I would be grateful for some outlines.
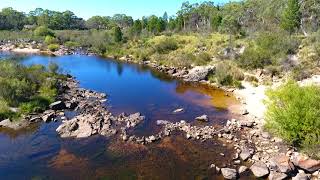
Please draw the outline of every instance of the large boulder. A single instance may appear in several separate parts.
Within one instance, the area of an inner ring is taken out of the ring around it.
[[[254,163],[250,168],[254,175],[258,178],[264,177],[268,175],[269,174],[269,170],[265,163],[261,162],[262,161],[258,161]]]
[[[210,73],[214,73],[215,69],[215,67],[213,66],[197,66],[190,70],[188,74],[184,76],[185,81],[196,82],[204,80],[207,80],[208,76]]]
[[[320,160],[316,160],[312,159],[305,155],[301,154],[294,154],[292,158],[292,163],[293,161],[294,165],[311,173],[316,171],[320,169]]]
[[[57,101],[49,105],[50,109],[55,110],[62,110],[66,108],[66,106],[64,102],[60,101]]]
[[[127,125],[128,129],[130,127],[134,127],[146,118],[139,113],[135,113],[130,115],[126,118],[125,119],[126,123],[127,121]]]
[[[228,180],[236,179],[237,177],[237,171],[235,169],[227,168],[222,168],[221,171],[222,174],[225,179],[230,179]]]

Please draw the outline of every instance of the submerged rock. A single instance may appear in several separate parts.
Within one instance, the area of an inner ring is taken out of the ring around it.
[[[195,120],[206,122],[210,121],[209,120],[208,116],[206,115],[201,115],[203,116],[196,117]]]
[[[180,108],[175,110],[174,109],[173,113],[180,113],[184,112],[184,109],[182,108]]]

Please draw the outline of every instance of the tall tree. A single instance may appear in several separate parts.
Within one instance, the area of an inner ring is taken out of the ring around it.
[[[288,0],[288,2],[287,6],[283,12],[281,19],[281,27],[291,33],[293,33],[298,27],[299,29],[301,16],[299,9],[300,10],[299,0]]]
[[[137,19],[139,20],[135,20],[133,25],[130,30],[131,35],[134,36],[139,36],[141,34],[142,30],[143,26],[142,28],[142,24],[141,20]]]
[[[120,27],[118,26],[116,27],[114,27],[113,30],[114,41],[117,42],[121,42],[123,39],[123,34]]]
[[[166,11],[163,15],[162,19],[166,22],[168,22],[168,15]]]

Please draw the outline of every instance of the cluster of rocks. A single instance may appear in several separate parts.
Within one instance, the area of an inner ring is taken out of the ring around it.
[[[183,68],[171,67],[164,65],[159,65],[150,61],[142,61],[144,62],[140,63],[151,67],[159,71],[167,74],[173,77],[175,77],[183,79],[184,81],[193,82],[207,81],[210,74],[213,74],[215,71],[215,66],[198,66],[191,68],[193,69],[188,69],[185,67]],[[119,60],[122,61],[131,62],[135,62],[134,57],[131,55],[125,55],[127,56],[120,57]]]
[[[212,168],[216,168],[216,171],[220,171],[225,179],[237,179],[242,174],[246,172],[251,171],[255,177],[259,178],[263,178],[268,177],[269,180],[282,180],[286,179],[299,180],[316,180],[320,179],[319,174],[320,174],[319,170],[320,166],[319,161],[313,160],[303,155],[297,153],[297,154],[291,157],[284,154],[279,154],[278,156],[274,157],[270,160],[270,164],[267,164],[261,161],[256,161],[252,164],[250,168],[245,166],[241,166],[237,169],[224,167],[220,169],[214,165],[209,166]]]
[[[271,180],[278,180],[291,178],[295,180],[314,179],[320,179],[320,161],[312,159],[307,156],[294,151],[294,149],[290,148],[289,149],[277,138],[272,138],[269,134],[264,132],[258,128],[257,123],[250,121],[238,121],[233,119],[233,120],[227,122],[224,132],[219,137],[227,139],[226,142],[233,143],[236,153],[233,158],[234,162],[234,165],[239,165],[243,162],[247,162],[252,165],[250,167],[242,166],[237,168],[239,169],[227,167],[219,168],[213,164],[209,167],[214,167],[217,172],[221,172],[225,179],[236,179],[245,172],[251,171],[256,178],[263,178],[267,177]],[[241,137],[237,136],[236,132],[242,132]],[[230,133],[229,136],[226,132]]]
[[[86,48],[80,47],[73,48],[69,48],[63,45],[60,45],[58,50],[54,52],[49,53],[55,56],[73,55],[80,55],[89,56],[93,56],[98,55],[90,51]]]
[[[71,55],[82,55],[93,56],[98,55],[90,51],[86,48],[81,47],[69,48],[63,45],[60,45],[58,50],[53,52],[48,51],[48,49],[46,52],[46,47],[43,43],[35,41],[33,41],[29,39],[19,39],[17,40],[8,40],[0,41],[0,50],[3,51],[11,51],[25,53],[42,53],[56,56]]]
[[[0,50],[5,51],[11,51],[17,48],[23,49],[21,48],[34,49],[39,49],[42,45],[42,44],[36,41],[33,41],[29,39],[18,39],[16,40],[6,40],[0,41]]]
[[[67,84],[64,84],[65,93],[59,98],[63,100],[65,106],[73,107],[78,114],[70,120],[64,120],[62,124],[58,127],[56,131],[63,137],[72,137],[83,138],[98,134],[105,136],[111,136],[116,134],[122,126],[125,130],[126,129],[134,127],[142,121],[144,120],[144,117],[137,113],[127,116],[123,113],[116,117],[109,112],[104,104],[106,101],[106,95],[102,93],[98,93],[93,91],[80,88],[78,88],[78,83],[75,81],[69,80]]]

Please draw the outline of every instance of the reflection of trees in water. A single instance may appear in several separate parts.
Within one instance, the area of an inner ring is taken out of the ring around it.
[[[123,73],[123,65],[119,63],[116,64],[117,70],[117,72],[120,77]]]
[[[21,54],[13,54],[9,52],[0,52],[0,60],[9,59],[13,61],[20,62],[27,57],[27,55]]]
[[[226,96],[226,92],[220,89],[214,88],[208,85],[197,83],[188,82],[178,81],[176,88],[176,93],[184,95],[184,94],[189,93],[193,93],[192,95],[188,94],[188,96],[184,96],[185,99],[189,99],[191,101],[199,102],[202,104],[209,104],[217,108],[225,109],[229,107],[230,105],[235,104],[237,103],[236,99],[231,95]],[[198,96],[191,96],[195,94],[197,94],[203,96],[203,99]],[[210,100],[204,97],[209,95],[210,99]]]

